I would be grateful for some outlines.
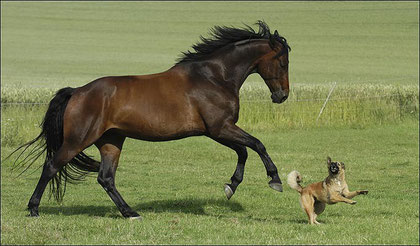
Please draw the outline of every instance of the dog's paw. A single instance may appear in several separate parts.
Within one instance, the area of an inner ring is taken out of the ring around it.
[[[358,202],[354,201],[351,201],[350,204],[352,205],[354,205]]]
[[[358,194],[363,194],[364,195],[368,194],[368,190],[362,190],[358,192],[360,193]]]

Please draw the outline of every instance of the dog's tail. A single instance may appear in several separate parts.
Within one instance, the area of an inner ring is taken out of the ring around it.
[[[303,188],[300,184],[301,180],[302,182],[302,177],[299,172],[294,170],[288,174],[287,181],[288,185],[293,189],[294,189],[300,193],[301,193]]]

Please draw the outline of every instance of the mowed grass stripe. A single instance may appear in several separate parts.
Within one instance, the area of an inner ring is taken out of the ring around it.
[[[292,48],[290,59],[290,82],[321,83],[334,81],[346,83],[360,81],[376,81],[391,80],[386,83],[418,83],[418,4],[413,2],[354,3],[350,2],[309,3],[297,2],[234,2],[228,3],[206,2],[177,3],[167,2],[158,3],[136,2],[105,3],[93,2],[48,3],[32,2],[4,2],[2,6],[2,85],[20,84],[26,86],[80,86],[98,77],[109,75],[142,74],[160,72],[172,66],[181,52],[190,49],[191,45],[199,40],[200,35],[207,36],[208,30],[215,25],[226,25],[241,26],[245,23],[250,25],[259,19],[264,19],[271,27],[287,38]],[[261,82],[259,76],[251,76],[248,82]]]

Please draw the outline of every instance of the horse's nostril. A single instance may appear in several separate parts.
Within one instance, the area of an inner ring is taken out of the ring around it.
[[[281,98],[283,99],[280,100],[281,103],[285,101],[288,97],[289,96],[285,96]]]

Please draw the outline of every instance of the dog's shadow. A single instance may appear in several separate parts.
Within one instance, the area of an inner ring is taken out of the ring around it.
[[[293,224],[308,224],[308,220],[302,219],[290,219],[289,222]]]
[[[173,213],[180,213],[213,216],[221,216],[207,211],[211,208],[217,207],[217,210],[236,212],[244,211],[244,209],[240,203],[223,199],[202,199],[195,198],[191,199],[175,199],[159,200],[142,203],[132,206],[133,209],[141,214],[143,212],[164,213],[168,212]],[[69,216],[76,215],[83,215],[103,217],[118,217],[122,218],[117,208],[113,205],[104,205],[100,206],[88,205],[80,205],[62,206],[58,205],[54,206],[50,206],[46,205],[39,208],[40,213]]]
[[[287,221],[291,222],[289,223],[301,225],[305,225],[309,224],[308,220],[306,219],[291,219]],[[321,225],[327,223],[323,220],[317,219],[317,220]]]

